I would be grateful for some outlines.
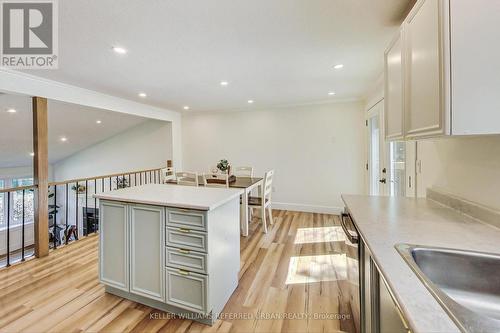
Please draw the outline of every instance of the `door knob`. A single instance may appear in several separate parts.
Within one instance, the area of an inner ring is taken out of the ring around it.
[[[386,184],[386,178],[383,178],[378,181],[381,183]]]

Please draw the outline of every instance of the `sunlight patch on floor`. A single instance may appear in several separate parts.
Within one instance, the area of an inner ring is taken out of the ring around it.
[[[296,256],[290,258],[289,268],[285,284],[313,283],[316,282],[346,280],[347,278],[346,265],[346,254],[335,254],[333,255]]]
[[[328,227],[320,227],[302,228],[298,228],[297,231],[294,243],[297,244],[320,243],[329,242],[345,242],[345,235],[341,226],[330,226]]]

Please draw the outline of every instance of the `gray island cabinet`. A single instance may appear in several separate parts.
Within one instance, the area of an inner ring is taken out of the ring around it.
[[[105,286],[106,292],[187,318],[209,324],[213,323],[238,285],[238,274],[240,267],[240,247],[239,198],[243,191],[235,189],[201,188],[172,185],[149,184],[94,195],[100,199],[100,223],[99,274],[100,280]]]

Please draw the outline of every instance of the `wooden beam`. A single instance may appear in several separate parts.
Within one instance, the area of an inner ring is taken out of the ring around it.
[[[34,160],[34,183],[38,186],[34,196],[34,210],[35,256],[39,258],[48,255],[49,251],[48,213],[48,135],[47,99],[39,97],[32,97],[33,117],[33,136]]]

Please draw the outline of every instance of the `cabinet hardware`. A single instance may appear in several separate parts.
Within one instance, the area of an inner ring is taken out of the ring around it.
[[[189,254],[190,252],[190,250],[180,249],[179,247],[178,252],[185,254]]]
[[[378,181],[381,183],[386,184],[387,181],[386,178],[383,178]]]
[[[189,271],[181,270],[183,269],[178,269],[178,273],[182,275],[186,275],[186,276],[190,274]]]
[[[178,228],[178,232],[179,231],[183,233],[190,233],[190,229],[180,228]]]

